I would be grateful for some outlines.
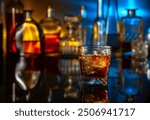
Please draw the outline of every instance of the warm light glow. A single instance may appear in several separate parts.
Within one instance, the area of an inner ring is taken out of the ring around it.
[[[23,30],[24,28],[23,33],[23,38],[21,38],[25,41],[29,41],[30,40],[35,41],[39,41],[40,39],[39,40],[39,35],[38,28],[32,23],[26,23],[24,24],[23,25]]]
[[[73,46],[78,47],[79,46],[79,42],[77,41],[69,41],[68,44],[69,46]]]

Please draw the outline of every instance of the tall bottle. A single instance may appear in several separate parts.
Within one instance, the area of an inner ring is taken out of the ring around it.
[[[108,2],[107,4],[103,1],[105,0],[98,0],[97,3],[97,17],[94,22],[93,29],[93,31],[92,35],[93,33],[91,40],[92,40],[92,44],[95,45],[106,45],[107,43],[107,22],[108,6]],[[104,12],[104,7],[105,3],[106,5],[105,11]],[[103,13],[105,12],[106,14]]]
[[[60,78],[60,76],[58,66],[60,54],[59,45],[60,47],[60,38],[61,28],[61,24],[59,20],[55,17],[55,13],[53,8],[50,6],[48,6],[47,11],[46,17],[41,20],[40,23],[41,26],[44,34],[44,45],[45,63],[44,67],[45,65],[46,76],[46,80],[49,81],[50,79],[55,81],[51,82],[54,84],[48,85],[47,83],[48,89],[49,87],[54,88],[59,88],[57,81],[58,82]]]
[[[7,78],[7,79],[12,86],[8,88],[10,93],[9,92],[10,97],[9,100],[11,100],[14,102],[18,101],[23,94],[24,93],[32,90],[32,89],[38,88],[36,87],[37,85],[39,90],[40,87],[39,86],[41,82],[42,78],[43,70],[41,60],[42,62],[43,47],[43,43],[42,34],[43,36],[42,30],[38,24],[32,17],[32,12],[31,10],[27,10],[25,11],[24,12],[24,20],[16,26],[15,30],[13,33],[12,42],[14,43],[13,47],[10,48],[11,54],[9,54],[8,59],[8,66],[12,66],[11,67],[7,72],[10,74]]]
[[[87,13],[86,12],[87,10],[85,6],[81,6],[80,9],[80,16],[79,14],[80,21],[77,31],[77,33],[79,37],[80,40],[81,38],[82,44],[83,45],[90,45],[91,30],[91,28],[89,27],[91,27],[89,22],[87,20]]]
[[[108,25],[107,29],[108,33],[107,31],[108,35],[108,43],[106,43],[112,47],[112,56],[119,57],[120,53],[120,45],[121,47],[120,43],[120,39],[119,36],[120,38],[120,33],[119,29],[120,30],[119,26],[120,24],[120,20],[118,14],[118,0],[109,0],[109,9],[107,21],[108,22],[107,26]]]
[[[136,9],[127,9],[127,16],[121,18],[121,41],[122,42],[121,45],[122,57],[120,66],[121,66],[122,75],[120,78],[120,89],[121,93],[125,95],[130,97],[132,95],[138,95],[141,91],[142,85],[141,81],[142,79],[141,75],[146,74],[143,72],[145,72],[147,65],[147,58],[146,60],[147,54],[147,46],[143,41],[143,19],[140,17],[136,15]]]
[[[7,48],[7,53],[12,51],[9,49],[12,48],[13,48],[14,44],[12,41],[12,35],[14,31],[16,26],[19,22],[23,20],[23,11],[24,7],[23,3],[19,0],[9,0],[7,4],[6,5],[6,21],[7,37],[7,46],[6,50]]]
[[[137,42],[142,40],[143,38],[143,19],[141,17],[137,16],[136,15],[136,9],[127,9],[127,16],[121,18],[121,25],[122,31],[121,29],[122,34],[121,32],[122,46],[122,55],[123,61],[122,65],[123,63],[123,68],[129,68],[131,63],[131,54],[132,56],[131,50],[132,52],[131,48],[131,44],[133,40],[134,41],[136,40]]]

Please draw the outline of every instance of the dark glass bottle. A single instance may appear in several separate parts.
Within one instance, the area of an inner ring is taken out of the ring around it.
[[[14,43],[12,41],[12,35],[14,31],[16,26],[19,22],[23,20],[23,13],[24,7],[23,3],[19,0],[9,0],[7,4],[6,5],[6,21],[7,37],[7,53],[11,52],[10,48],[13,48]]]
[[[6,31],[7,35],[6,40],[7,38],[6,47],[6,55],[7,53],[6,60],[6,100],[7,102],[11,102],[15,100],[13,99],[15,95],[15,85],[13,81],[15,80],[13,78],[12,75],[14,71],[15,65],[16,65],[15,62],[17,59],[16,54],[13,50],[12,52],[12,48],[14,48],[15,44],[13,41],[13,33],[18,22],[21,22],[19,21],[23,20],[23,9],[24,7],[20,0],[9,0],[6,5]],[[11,65],[11,69],[10,67]]]

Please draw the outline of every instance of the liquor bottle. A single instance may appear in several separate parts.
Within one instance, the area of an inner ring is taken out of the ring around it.
[[[81,6],[80,9],[80,14],[79,18],[80,16],[80,21],[79,25],[77,29],[78,29],[77,32],[77,33],[79,37],[80,40],[81,38],[82,44],[83,45],[89,45],[90,39],[89,39],[91,35],[90,32],[90,26],[89,21],[88,23],[86,16],[87,18],[86,14],[86,10],[87,11],[85,6]]]
[[[14,43],[12,41],[12,35],[14,31],[16,26],[19,22],[23,20],[23,11],[24,7],[23,3],[19,0],[9,0],[7,4],[6,5],[6,21],[7,37],[7,53],[12,51],[9,49],[12,48],[13,48]]]
[[[108,38],[107,45],[110,45],[112,48],[112,54],[111,56],[116,58],[120,58],[121,50],[120,51],[121,47],[120,49],[121,44],[120,39],[120,20],[118,14],[118,0],[109,0],[109,10],[107,20],[108,24],[107,22],[108,27],[107,28]]]
[[[142,40],[143,34],[143,19],[141,17],[137,16],[136,15],[136,9],[127,9],[127,16],[121,18],[121,27],[122,29],[120,35],[121,33],[122,45],[122,55],[123,61],[122,65],[123,63],[123,68],[130,68],[131,66],[131,60],[132,52],[131,52],[132,50],[131,45],[132,41],[136,41],[135,40],[138,42]]]
[[[128,97],[129,96],[135,96],[141,93],[142,85],[141,80],[142,82],[142,75],[146,73],[144,72],[147,71],[147,49],[148,51],[147,46],[143,40],[143,20],[141,17],[137,16],[136,15],[136,9],[127,9],[127,16],[121,18],[121,28],[120,32],[121,38],[121,53],[121,67],[122,75],[120,81],[120,92]]]
[[[93,45],[106,45],[107,43],[107,22],[108,8],[108,4],[106,4],[104,0],[98,0],[97,3],[97,17],[94,22],[93,29],[92,37],[91,40]],[[105,11],[104,12],[104,7],[105,3],[106,5]],[[106,14],[103,13],[105,12]]]
[[[60,38],[61,28],[61,24],[59,20],[55,17],[55,13],[53,8],[50,6],[48,6],[47,11],[46,17],[41,20],[40,23],[42,29],[44,34],[44,55],[45,53],[44,59],[45,57],[44,61],[45,77],[48,84],[47,85],[46,84],[47,88],[54,90],[55,88],[59,88],[60,73],[59,70],[58,66],[59,62],[60,52],[59,48],[60,44]],[[53,84],[49,84],[49,81],[51,80]]]
[[[10,84],[9,85],[9,101],[15,102],[18,101],[23,98],[26,93],[27,93],[28,96],[26,100],[28,101],[29,99],[30,94],[29,94],[31,90],[38,88],[38,89],[41,87],[39,87],[41,83],[43,73],[42,62],[43,47],[42,46],[43,42],[42,35],[43,35],[42,30],[38,24],[32,17],[32,12],[31,10],[28,10],[24,11],[24,20],[18,24],[17,25],[14,32],[13,33],[12,39],[13,47],[9,47],[11,52],[8,57],[8,66],[12,65],[10,69],[8,69],[9,76],[7,78],[7,82],[8,80]]]
[[[60,74],[59,73],[58,66],[59,56],[59,52],[60,36],[61,28],[60,21],[57,19],[55,17],[54,11],[50,5],[47,10],[47,14],[46,17],[41,20],[40,23],[41,26],[44,34],[44,47],[45,61],[46,59],[45,64],[46,64],[45,66],[49,74],[54,75]]]

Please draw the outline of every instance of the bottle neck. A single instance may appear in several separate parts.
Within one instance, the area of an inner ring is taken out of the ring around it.
[[[32,10],[26,10],[25,12],[24,10],[25,18],[32,18]]]
[[[54,12],[51,6],[50,5],[47,9],[47,17],[50,18],[54,17]]]
[[[85,6],[81,6],[80,11],[80,15],[82,19],[86,18],[86,10]]]
[[[135,16],[136,14],[136,10],[134,9],[129,9],[127,10],[128,12],[128,16]]]
[[[103,6],[103,0],[97,0],[97,16],[98,18],[102,17],[102,12],[103,8],[102,10]]]

